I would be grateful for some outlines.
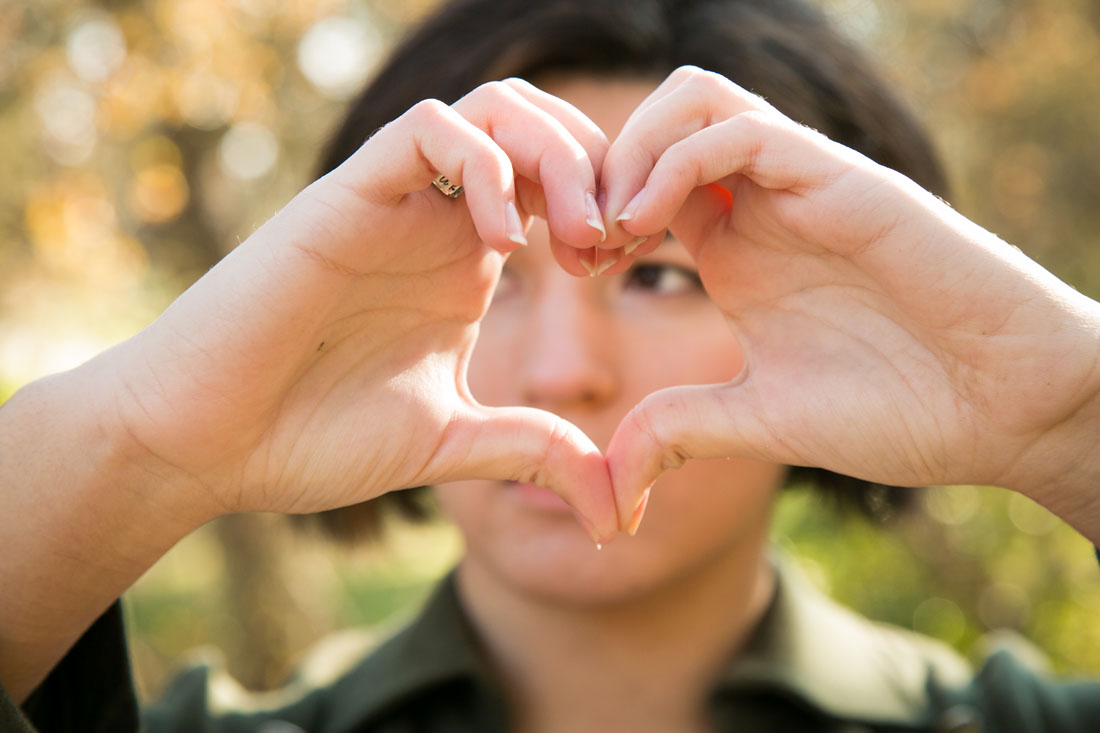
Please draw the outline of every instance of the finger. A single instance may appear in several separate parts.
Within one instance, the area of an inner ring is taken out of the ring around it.
[[[533,216],[546,220],[546,203],[542,187],[537,183],[522,176],[517,176],[515,182],[518,209],[529,218]]]
[[[600,180],[603,162],[610,145],[605,133],[582,112],[567,102],[536,87],[525,80],[512,78],[503,81],[532,103],[546,111],[562,123],[573,136],[585,149],[591,162],[596,180]],[[568,243],[558,239],[551,228],[552,250],[563,269],[575,275],[591,275],[588,267],[581,262],[593,259],[592,254],[583,259],[578,252],[570,252]],[[619,244],[605,239],[594,245],[599,248],[612,250],[621,248]],[[603,221],[601,199],[597,195],[596,200],[601,206],[589,213]],[[620,255],[608,258],[601,255],[595,259],[605,261],[616,261]],[[586,205],[591,209],[591,202],[586,201]],[[606,233],[606,221],[603,229]]]
[[[764,414],[757,410],[751,388],[743,384],[744,374],[730,383],[718,385],[681,386],[658,391],[645,398],[624,417],[610,441],[606,456],[623,531],[636,531],[649,489],[663,471],[681,466],[690,458],[749,457],[776,461],[770,434],[754,416]]]
[[[517,199],[520,204],[520,210],[531,216],[535,216],[546,220],[546,203],[543,190],[538,184],[520,175],[516,180]],[[553,230],[548,230],[551,253],[566,272],[578,277],[590,275],[580,261],[580,254],[586,250],[579,249],[566,243],[555,235]],[[525,231],[527,227],[525,222]]]
[[[609,151],[605,161],[602,177],[606,194],[605,210],[609,218],[616,220],[626,205],[642,187],[654,165],[668,148],[679,141],[711,125],[750,110],[777,112],[762,98],[742,88],[720,75],[693,67],[682,67],[676,71],[636,109]]]
[[[510,159],[487,134],[448,106],[437,100],[424,100],[375,134],[339,167],[319,181],[320,185],[341,185],[366,201],[380,205],[394,205],[408,194],[426,189],[440,172],[465,186],[466,194],[454,205],[467,206],[478,235],[487,245],[502,252],[509,252],[525,242],[521,221],[516,213],[514,182],[515,176]],[[441,204],[451,204],[441,197]]]
[[[596,179],[589,153],[561,121],[520,94],[511,84],[492,82],[479,87],[455,103],[453,108],[480,128],[486,131],[510,159],[517,173],[541,185],[546,199],[546,216],[551,229],[564,241],[577,247],[590,247],[602,240],[605,235],[602,219],[595,196]]]
[[[510,78],[503,81],[528,101],[546,112],[561,123],[586,152],[593,168],[594,175],[599,178],[603,162],[610,145],[609,141],[603,131],[581,111],[571,104],[542,90],[523,79]]]
[[[587,528],[595,543],[606,544],[617,535],[618,519],[605,459],[593,442],[576,426],[549,412],[526,407],[478,407],[454,422],[448,438],[447,452],[463,457],[450,474],[439,479],[445,481],[477,478],[517,481],[551,489],[565,500],[588,524]]]
[[[621,224],[626,230],[640,234],[665,226],[672,220],[695,188],[718,181],[728,181],[731,176],[739,175],[764,188],[797,192],[822,188],[858,164],[855,159],[859,154],[832,143],[819,134],[774,113],[750,111],[699,131],[667,148],[649,174],[644,186],[620,216]]]
[[[680,66],[669,74],[654,91],[649,94],[632,112],[624,125],[630,123],[634,118],[643,114],[655,103],[686,84],[706,75],[717,75],[713,72],[709,72],[697,66],[688,64]]]
[[[683,65],[671,72],[654,91],[649,94],[630,114],[623,126],[623,130],[637,117],[641,116],[656,102],[662,99],[698,75],[710,73],[694,65]]]
[[[652,104],[683,84],[692,72],[700,69],[692,65],[685,65],[674,70],[633,110],[624,123],[622,130],[637,117],[643,114]]]
[[[698,249],[701,244],[720,222],[728,217],[733,205],[733,197],[729,189],[719,183],[694,187],[678,211],[669,226],[669,230],[694,258],[698,259]]]
[[[549,235],[550,250],[555,259],[566,272],[577,277],[589,277],[591,274],[586,266],[582,264],[581,257],[588,251],[571,246],[559,238],[551,231]]]
[[[585,150],[592,165],[595,178],[599,178],[603,161],[610,144],[602,130],[577,108],[561,99],[539,89],[525,80],[510,78],[503,81],[531,103],[545,111],[559,121]],[[557,262],[566,272],[579,277],[591,276],[593,271],[591,248],[585,249],[571,245],[556,234],[555,229],[550,227],[549,238],[551,251]],[[547,219],[546,199],[534,184],[530,190],[520,184],[520,201],[524,203],[528,212]],[[603,257],[603,262],[612,264],[622,256],[622,252],[596,257],[597,262]],[[595,246],[602,247],[611,243],[601,242]],[[527,179],[521,179],[516,183],[521,184]]]
[[[610,276],[620,274],[630,269],[639,257],[653,252],[666,237],[667,232],[663,230],[654,235],[634,237],[623,246],[615,249],[595,248],[581,250],[561,244],[551,238],[551,250],[564,269],[574,275],[593,277],[601,275]]]

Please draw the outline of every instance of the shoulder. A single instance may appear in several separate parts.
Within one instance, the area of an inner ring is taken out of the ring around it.
[[[192,653],[184,662],[183,671],[178,674],[160,698],[143,712],[145,728],[152,733],[187,732],[230,733],[234,731],[255,731],[260,724],[270,724],[273,730],[289,732],[296,730],[317,731],[319,722],[331,705],[332,690],[338,682],[364,663],[377,648],[382,636],[358,629],[328,634],[308,650],[285,685],[278,690],[259,692],[247,690],[228,673],[223,654],[216,649],[204,648]]]
[[[967,697],[985,722],[982,731],[1057,731],[1061,733],[1092,733],[1100,730],[1100,681],[1060,679],[1035,666],[1028,657],[1011,648],[1001,648],[989,655],[966,690]]]
[[[286,687],[276,692],[254,693],[246,691],[227,674],[219,654],[207,654],[175,681],[159,703],[146,716],[149,732],[226,733],[261,730],[263,725],[287,733],[300,729],[316,733],[374,730],[388,720],[418,721],[418,729],[437,730],[458,720],[499,718],[500,701],[482,681],[488,678],[484,663],[467,626],[449,574],[437,586],[417,616],[391,633],[354,630],[326,636],[304,659]],[[484,725],[472,725],[465,729],[488,730]],[[478,692],[477,706],[471,692]]]
[[[784,560],[777,564],[778,582],[774,601],[741,656],[728,669],[723,680],[726,691],[756,694],[765,691],[855,730],[917,730],[995,733],[1083,732],[1100,730],[1100,683],[1057,681],[1030,660],[1036,655],[1005,648],[992,653],[977,670],[955,650],[940,641],[894,626],[869,620],[822,594]]]

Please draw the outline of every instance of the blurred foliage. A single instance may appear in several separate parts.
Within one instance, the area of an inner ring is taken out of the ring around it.
[[[933,132],[957,188],[952,202],[963,213],[1024,250],[1063,279],[1094,298],[1100,296],[1100,249],[1096,242],[1100,213],[1095,203],[1100,198],[1100,137],[1096,133],[1100,110],[1100,6],[1092,0],[928,0],[900,3],[872,0],[826,0],[825,5],[839,25],[872,50]]]
[[[74,0],[0,0],[0,155],[7,165],[0,187],[0,398],[37,376],[72,366],[146,325],[182,290],[308,182],[316,151],[351,95],[404,28],[429,9],[435,0],[115,0],[96,3]],[[954,205],[1093,297],[1100,296],[1100,251],[1093,240],[1100,227],[1100,74],[1100,6],[1088,0],[932,0],[900,4],[885,0],[826,0],[825,8],[856,42],[869,46],[935,134],[955,184]],[[1057,671],[1100,673],[1100,575],[1088,543],[1030,501],[998,490],[964,487],[926,490],[914,514],[885,532],[825,510],[806,492],[786,492],[776,522],[775,541],[835,596],[871,616],[937,636],[966,651],[989,642],[989,629],[1016,629],[1044,649]],[[321,634],[344,625],[390,623],[408,613],[462,550],[456,533],[446,526],[396,530],[385,547],[349,551],[291,531],[277,517],[251,516],[223,519],[182,542],[130,594],[135,659],[146,691],[158,690],[172,662],[193,646],[210,642],[227,651],[232,671],[253,688],[276,685],[298,653]]]
[[[1061,673],[1100,674],[1100,627],[1094,622],[1100,610],[1100,572],[1091,544],[1045,509],[1022,496],[996,488],[961,486],[924,489],[913,511],[883,529],[856,517],[840,517],[824,508],[810,491],[790,491],[781,499],[773,533],[776,544],[832,596],[871,617],[940,638],[979,660],[999,644],[1023,644],[1026,639],[1043,651],[1052,668]]]

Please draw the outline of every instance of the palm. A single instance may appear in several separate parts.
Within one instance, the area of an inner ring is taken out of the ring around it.
[[[331,216],[302,218],[293,206],[264,226],[279,232],[281,241],[273,246],[259,233],[194,287],[203,294],[173,305],[143,350],[146,363],[162,382],[169,363],[182,365],[158,391],[137,386],[129,392],[142,398],[129,418],[139,442],[173,466],[185,466],[206,484],[236,487],[239,495],[222,496],[229,507],[305,511],[366,499],[389,488],[425,483],[441,470],[444,427],[473,402],[465,391],[464,366],[499,269],[501,255],[480,243],[464,208],[431,192],[412,194],[384,216],[348,193],[324,190]],[[388,236],[375,240],[355,227],[360,221],[374,221]],[[325,255],[283,241],[325,241]],[[309,238],[293,236],[308,227]],[[437,437],[413,441],[413,435]],[[224,304],[212,311],[207,303]]]
[[[739,410],[747,403],[759,452],[773,460],[802,465],[817,465],[882,482],[907,485],[972,481],[996,483],[1011,466],[1013,451],[1022,451],[1065,410],[1042,390],[1022,395],[1012,385],[1049,383],[1051,374],[1027,374],[1030,345],[1013,333],[1032,317],[1024,312],[1026,295],[1009,286],[1005,263],[993,261],[982,248],[937,251],[937,232],[900,232],[910,226],[904,209],[874,219],[864,211],[845,211],[856,200],[873,209],[876,202],[864,195],[871,186],[890,186],[895,182],[855,172],[810,195],[798,191],[765,189],[743,178],[734,185],[734,204],[720,225],[694,243],[702,279],[744,344],[751,369],[738,391]],[[985,423],[1003,427],[997,436],[976,428]],[[970,296],[979,278],[984,291],[980,303]]]
[[[211,512],[254,510],[301,512],[335,508],[408,486],[472,478],[536,482],[558,491],[589,525],[592,538],[607,537],[616,520],[606,465],[595,446],[576,427],[548,413],[528,408],[485,408],[473,401],[466,384],[466,365],[505,254],[524,242],[524,202],[517,199],[517,178],[527,183],[525,200],[543,208],[567,241],[596,238],[582,205],[595,180],[591,158],[600,159],[607,140],[580,114],[521,82],[485,84],[451,106],[426,99],[377,132],[329,174],[314,182],[171,306],[154,325],[122,347],[127,357],[100,361],[124,365],[114,384],[123,442],[158,473],[212,499]],[[468,188],[461,200],[447,199],[429,185],[441,170],[451,173]]]

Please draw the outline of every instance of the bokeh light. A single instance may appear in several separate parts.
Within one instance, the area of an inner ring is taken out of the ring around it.
[[[66,49],[69,65],[77,75],[87,82],[104,82],[122,65],[126,55],[125,39],[117,23],[106,13],[97,13],[81,19],[70,32],[66,44]]]
[[[1024,496],[1014,493],[1009,499],[1008,508],[1008,515],[1013,525],[1021,531],[1034,536],[1045,536],[1052,532],[1061,522],[1059,518],[1043,507]]]
[[[277,162],[279,149],[278,143],[272,131],[261,124],[250,122],[244,122],[233,125],[222,137],[218,147],[218,158],[222,171],[227,175],[237,180],[248,181],[261,177],[271,171]]]
[[[134,214],[142,221],[153,223],[167,222],[177,217],[183,210],[189,199],[189,188],[186,178],[177,166],[162,163],[146,166],[136,171],[131,184],[129,200]]]
[[[194,127],[205,130],[213,130],[225,125],[231,118],[236,108],[240,90],[232,80],[209,69],[198,68],[182,72],[178,81],[175,99],[179,114],[186,123]]]
[[[347,98],[360,88],[366,77],[381,56],[384,49],[381,39],[376,30],[362,21],[351,17],[330,17],[319,21],[310,28],[303,37],[298,48],[298,65],[303,74],[322,94],[335,99]]]
[[[75,166],[88,160],[94,150],[98,137],[96,125],[97,102],[88,91],[74,82],[59,77],[48,81],[41,86],[35,96],[35,107],[40,125],[43,146],[47,154],[61,164]]]
[[[965,523],[974,517],[980,508],[980,501],[974,488],[969,486],[958,486],[956,487],[934,487],[925,492],[924,497],[925,506],[928,513],[942,523],[949,525],[957,525]]]

